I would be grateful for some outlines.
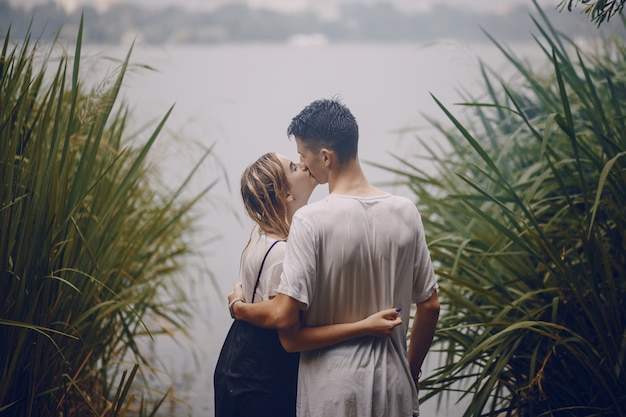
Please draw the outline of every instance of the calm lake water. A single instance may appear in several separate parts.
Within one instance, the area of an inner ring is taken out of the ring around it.
[[[454,111],[461,112],[453,105],[466,99],[460,92],[481,92],[478,58],[500,72],[510,71],[502,55],[490,44],[468,44],[458,41],[442,41],[428,44],[351,44],[311,47],[265,44],[217,46],[174,46],[154,47],[137,44],[133,53],[133,65],[126,79],[123,94],[133,110],[133,126],[137,127],[162,117],[173,104],[174,108],[157,149],[158,166],[169,184],[178,184],[188,174],[205,147],[214,146],[214,156],[204,163],[189,188],[189,196],[212,181],[219,180],[209,195],[198,207],[200,229],[193,241],[200,257],[189,263],[189,298],[193,300],[195,313],[190,340],[179,334],[174,338],[157,338],[149,348],[171,375],[161,374],[162,385],[174,384],[174,394],[184,402],[168,402],[162,408],[162,415],[203,417],[213,415],[212,376],[219,350],[231,321],[226,305],[226,295],[237,280],[240,253],[248,238],[251,224],[245,217],[238,191],[239,177],[245,166],[267,151],[277,151],[297,160],[295,143],[286,137],[286,129],[292,117],[314,99],[338,96],[351,108],[360,125],[360,158],[396,167],[392,154],[418,162],[419,149],[415,136],[416,132],[434,142],[440,138],[428,128],[422,113],[443,120],[442,112],[435,105],[431,93]],[[129,48],[89,46],[85,55],[123,58]],[[393,180],[393,175],[364,163],[364,168],[371,181],[379,184]],[[99,80],[116,66],[99,63],[89,69],[94,79]],[[436,415],[453,417],[462,415],[462,405],[451,404]],[[421,405],[423,416],[435,415],[436,401]],[[515,50],[525,56],[538,50],[532,45],[515,45]],[[210,268],[214,281],[208,275],[198,276],[198,265]],[[381,185],[389,191],[409,196],[406,189]],[[326,186],[319,186],[311,200],[316,200],[327,192]],[[139,68],[140,63],[151,66],[155,71]],[[430,357],[430,367],[436,363],[436,358]]]

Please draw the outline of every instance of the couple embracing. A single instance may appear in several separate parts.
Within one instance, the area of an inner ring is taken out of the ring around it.
[[[418,395],[421,366],[432,342],[439,313],[437,285],[420,215],[414,203],[408,199],[390,194],[371,185],[362,171],[358,157],[358,124],[349,109],[335,98],[313,101],[291,120],[287,133],[294,137],[300,161],[294,162],[279,154],[267,153],[246,169],[241,178],[241,192],[245,207],[256,226],[242,255],[241,280],[228,297],[230,311],[235,320],[220,354],[214,376],[216,417],[236,416],[363,417],[411,417],[419,415]],[[307,204],[316,184],[328,184],[329,194],[320,201]],[[414,303],[416,308],[407,348],[410,312]]]

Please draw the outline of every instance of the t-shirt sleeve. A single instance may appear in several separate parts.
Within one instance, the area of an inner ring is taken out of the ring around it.
[[[429,299],[438,287],[437,281],[432,262],[425,237],[425,234],[421,216],[418,211],[417,216],[417,246],[416,261],[414,269],[412,301],[417,304],[421,303]]]
[[[310,224],[296,213],[293,217],[289,235],[286,254],[283,265],[283,272],[279,287],[278,292],[289,296],[300,302],[306,311],[315,293],[317,256],[317,243],[313,229]]]

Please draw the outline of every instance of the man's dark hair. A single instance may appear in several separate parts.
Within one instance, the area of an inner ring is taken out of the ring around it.
[[[348,108],[337,99],[321,99],[313,102],[306,107],[296,116],[292,120],[287,130],[288,136],[298,137],[310,148],[316,151],[324,147],[334,151],[341,164],[357,156],[358,148],[358,125],[356,119]]]

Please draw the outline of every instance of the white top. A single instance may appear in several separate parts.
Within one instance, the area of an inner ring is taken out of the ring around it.
[[[251,302],[252,298],[252,293],[263,258],[275,239],[267,237],[264,233],[260,234],[256,228],[252,234],[252,240],[242,255],[240,269],[240,280],[242,284],[246,302]],[[270,299],[276,295],[282,271],[282,264],[286,250],[287,242],[281,241],[276,244],[269,253],[264,265],[254,299],[254,303]]]
[[[331,194],[322,200],[299,209],[293,217],[279,291],[303,303],[303,318],[305,325],[310,326],[356,321],[382,309],[400,307],[403,321],[389,338],[359,338],[327,348],[301,353],[298,384],[298,416],[408,417],[419,414],[418,399],[408,362],[406,337],[408,329],[411,304],[426,301],[438,287],[426,243],[421,218],[413,202],[405,198],[388,194],[381,196],[361,198]]]

